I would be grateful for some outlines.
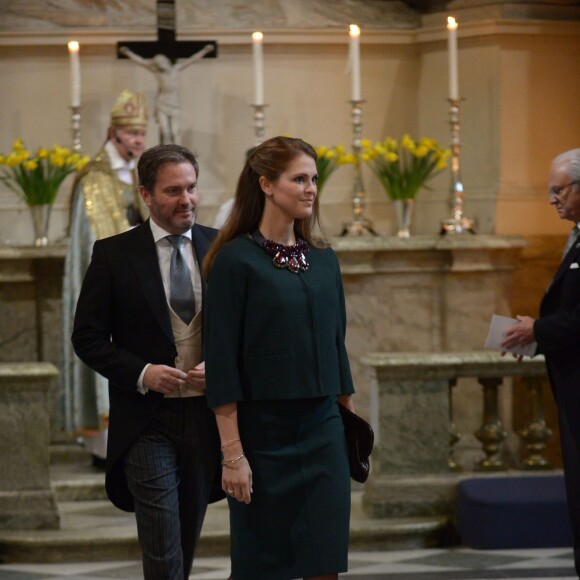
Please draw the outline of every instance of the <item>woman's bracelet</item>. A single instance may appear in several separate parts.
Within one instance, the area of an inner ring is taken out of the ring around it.
[[[221,465],[224,466],[228,466],[228,465],[236,462],[245,457],[245,454],[243,453],[237,457],[233,459],[226,460],[222,460]]]
[[[240,438],[235,438],[237,439],[233,439],[229,441],[228,441],[222,445],[221,446],[222,451],[225,448],[236,442],[240,441]]]

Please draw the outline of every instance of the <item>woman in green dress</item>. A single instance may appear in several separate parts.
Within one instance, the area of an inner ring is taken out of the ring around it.
[[[350,502],[350,482],[345,437],[338,407],[340,403],[354,411],[351,396],[354,390],[344,341],[346,322],[343,288],[338,259],[326,242],[315,239],[312,232],[318,220],[316,153],[311,146],[298,138],[275,137],[259,145],[248,158],[239,179],[232,212],[209,251],[204,266],[208,281],[205,308],[205,349],[207,398],[216,415],[223,453],[222,485],[230,506],[232,575],[233,580],[336,579],[347,567]]]

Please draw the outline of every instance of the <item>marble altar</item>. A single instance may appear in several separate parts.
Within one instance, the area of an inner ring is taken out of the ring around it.
[[[364,416],[369,416],[370,377],[360,358],[371,352],[438,352],[482,349],[492,314],[511,315],[513,273],[520,265],[521,252],[527,244],[524,238],[517,236],[468,235],[414,236],[405,239],[389,237],[332,238],[332,245],[339,257],[345,289],[348,322],[347,331],[347,345],[357,391],[357,409]],[[468,399],[463,406],[460,400],[457,406],[470,407]]]

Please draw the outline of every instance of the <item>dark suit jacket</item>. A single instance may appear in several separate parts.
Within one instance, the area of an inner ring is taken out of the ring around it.
[[[153,235],[148,222],[127,232],[98,241],[94,245],[92,259],[84,280],[76,310],[72,340],[75,352],[88,366],[109,379],[109,393],[110,401],[106,485],[107,494],[114,505],[126,511],[133,511],[133,499],[128,489],[123,467],[123,457],[129,447],[148,424],[163,396],[150,390],[145,396],[137,391],[137,381],[146,363],[173,366],[177,353]],[[202,261],[218,230],[195,224],[192,229],[192,240],[198,262]]]
[[[580,243],[576,243],[564,258],[541,302],[540,317],[534,322],[534,332],[538,345],[537,352],[545,355],[549,377],[557,402],[560,404],[567,400],[580,401]],[[580,407],[573,410],[574,418],[580,418]]]

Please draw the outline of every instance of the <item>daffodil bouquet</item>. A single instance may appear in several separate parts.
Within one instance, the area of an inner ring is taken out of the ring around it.
[[[34,156],[26,148],[22,139],[17,139],[12,146],[12,151],[7,154],[0,154],[0,180],[4,182],[9,189],[21,197],[29,205],[52,204],[64,179],[71,173],[81,169],[88,162],[89,158],[67,148],[55,145],[50,149],[39,147]]]
[[[373,172],[381,182],[385,190],[391,199],[413,199],[422,187],[427,187],[425,183],[446,168],[450,150],[442,148],[434,139],[423,137],[418,142],[414,140],[406,133],[399,141],[389,137],[380,142],[373,143],[368,140],[362,140],[361,159],[368,164]]]
[[[344,146],[338,145],[332,147],[322,146],[316,147],[317,159],[316,164],[318,176],[317,187],[318,193],[320,193],[329,177],[338,167],[342,165],[355,163],[356,157],[351,153],[346,153]]]

